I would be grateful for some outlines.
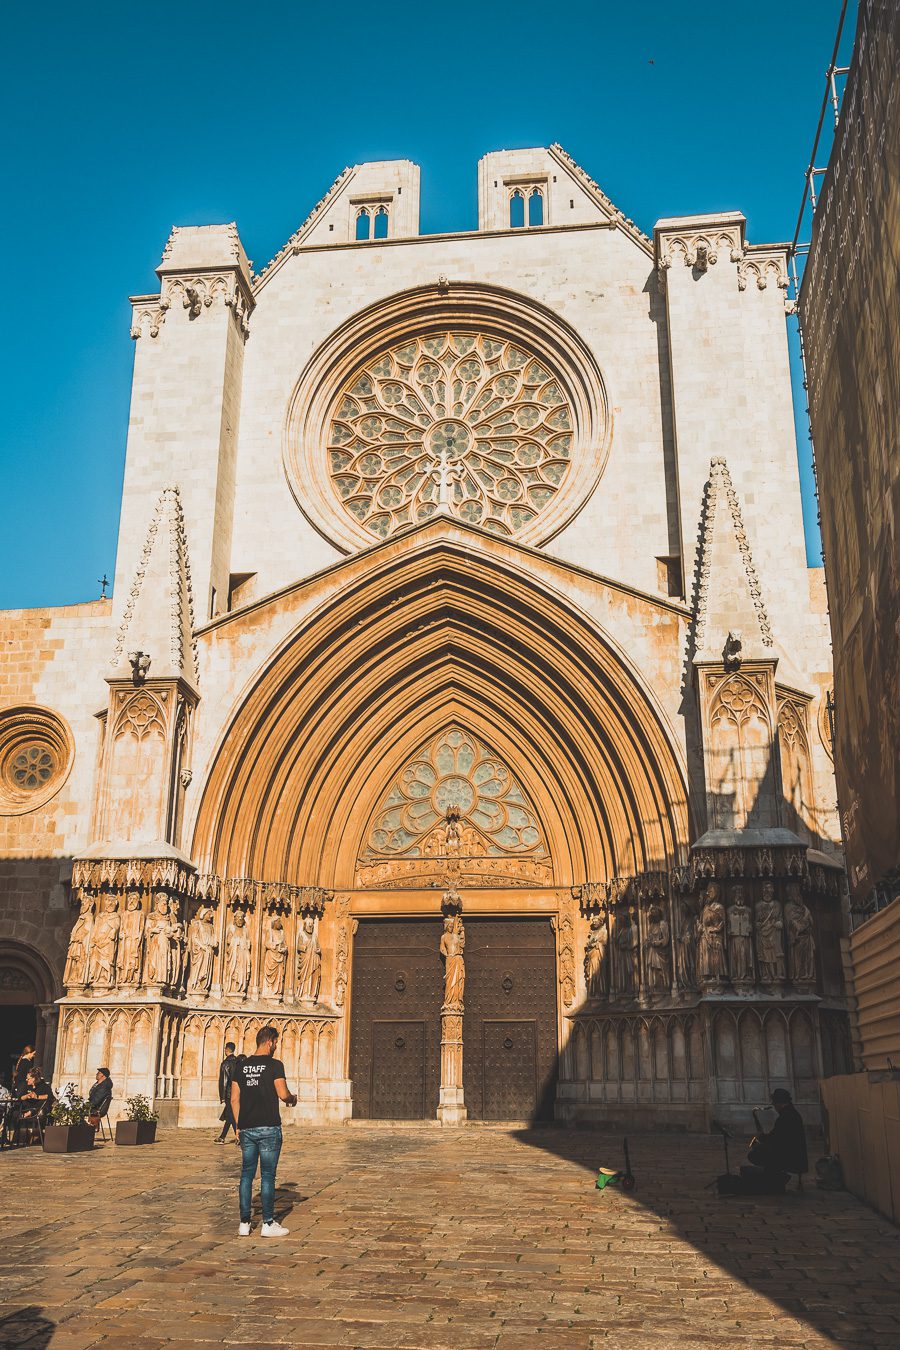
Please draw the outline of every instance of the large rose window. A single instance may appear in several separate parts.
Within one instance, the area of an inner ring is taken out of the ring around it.
[[[327,420],[328,462],[332,486],[344,509],[374,538],[385,538],[405,527],[421,523],[441,510],[504,536],[514,536],[534,522],[553,503],[570,474],[575,420],[572,405],[559,377],[523,343],[469,332],[449,331],[407,340],[366,361],[345,383],[335,400]]]

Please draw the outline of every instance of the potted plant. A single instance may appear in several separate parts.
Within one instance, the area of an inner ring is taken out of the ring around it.
[[[144,1096],[139,1094],[126,1099],[126,1117],[116,1123],[115,1144],[120,1145],[130,1145],[151,1144],[155,1142],[158,1115],[151,1109],[148,1099]]]
[[[94,1147],[95,1129],[86,1122],[91,1109],[88,1100],[78,1094],[73,1083],[68,1083],[62,1090],[51,1111],[50,1122],[44,1129],[43,1150],[48,1153],[67,1153],[90,1150]]]

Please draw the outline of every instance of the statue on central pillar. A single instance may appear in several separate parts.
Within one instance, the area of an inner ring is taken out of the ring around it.
[[[465,979],[465,964],[464,959],[465,935],[461,918],[458,913],[444,918],[443,931],[440,942],[440,951],[445,963],[445,987],[443,1007],[444,1011],[460,1012],[464,1010],[463,1000]]]

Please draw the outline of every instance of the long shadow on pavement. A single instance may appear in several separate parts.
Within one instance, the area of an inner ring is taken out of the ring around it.
[[[837,1344],[863,1348],[900,1347],[900,1231],[846,1192],[819,1191],[810,1181],[802,1191],[794,1181],[783,1197],[719,1197],[712,1182],[725,1169],[722,1142],[719,1136],[633,1133],[627,1137],[637,1186],[629,1195],[613,1189],[596,1192],[596,1204],[614,1216],[636,1203],[657,1222],[657,1236],[678,1235],[709,1259],[712,1295],[715,1275],[723,1271],[779,1306],[789,1318],[804,1319]],[[623,1135],[606,1131],[536,1128],[513,1131],[514,1137],[533,1149],[551,1153],[585,1169],[585,1186],[593,1187],[599,1166],[623,1167]],[[736,1141],[731,1148],[732,1171],[745,1158]]]

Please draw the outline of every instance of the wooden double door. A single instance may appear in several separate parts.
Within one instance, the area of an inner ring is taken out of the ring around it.
[[[556,960],[554,935],[548,919],[465,918],[466,965],[463,1063],[464,1097],[470,1120],[531,1120],[552,1118],[557,1068]],[[378,1119],[427,1119],[436,1116],[440,1085],[440,1010],[443,994],[443,970],[439,952],[440,918],[416,919],[362,919],[354,939],[350,1063],[355,1117]]]

